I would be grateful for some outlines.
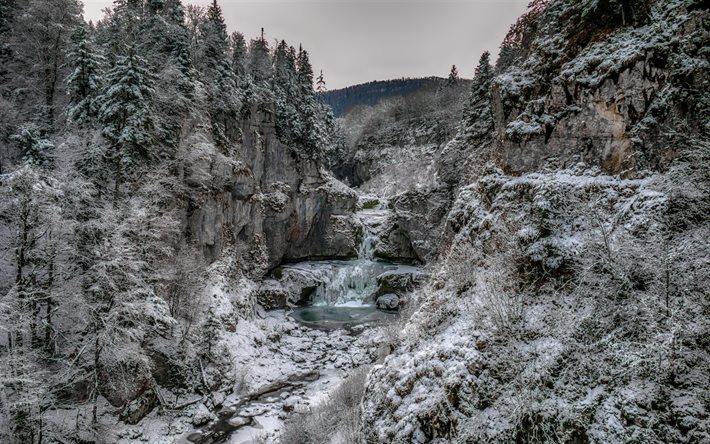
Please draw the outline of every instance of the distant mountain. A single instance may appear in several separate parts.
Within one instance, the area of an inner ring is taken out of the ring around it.
[[[376,105],[382,98],[397,96],[407,96],[424,90],[437,88],[445,83],[446,79],[438,77],[429,77],[427,78],[406,78],[382,81],[375,81],[345,88],[326,92],[324,96],[325,102],[330,105],[336,117],[340,117],[346,114],[349,110],[358,105]]]

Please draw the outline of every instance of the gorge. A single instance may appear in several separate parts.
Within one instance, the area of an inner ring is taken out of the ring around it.
[[[117,0],[98,23],[87,24],[77,0],[35,0],[0,4],[0,441],[11,443],[503,443],[698,443],[710,441],[710,249],[710,74],[710,4],[704,0],[534,0],[506,35],[496,59],[483,52],[471,79],[433,77],[376,82],[331,92],[319,91],[307,50],[280,40],[229,34],[218,2],[189,7],[178,0]]]

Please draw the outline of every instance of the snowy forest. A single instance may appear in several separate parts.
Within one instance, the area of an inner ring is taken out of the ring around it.
[[[470,67],[452,67],[449,78],[384,79],[328,93],[323,72],[315,74],[306,47],[272,37],[270,28],[253,37],[230,31],[218,0],[201,7],[174,0],[115,0],[98,22],[86,22],[80,0],[1,0],[0,5],[0,443],[335,443],[710,443],[710,3],[706,0],[534,0],[510,28],[496,55],[472,53]]]

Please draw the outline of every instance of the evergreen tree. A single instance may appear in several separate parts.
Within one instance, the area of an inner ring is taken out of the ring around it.
[[[204,338],[204,343],[207,349],[207,356],[211,358],[213,349],[220,337],[220,332],[222,328],[213,306],[210,306],[203,326]]]
[[[72,36],[73,45],[67,56],[67,65],[73,69],[66,79],[67,91],[70,96],[70,101],[66,109],[68,118],[72,121],[82,124],[86,123],[97,115],[96,98],[101,90],[101,71],[105,62],[105,58],[94,48],[87,25],[80,25],[75,30]]]
[[[216,0],[214,0],[208,9],[202,28],[202,38],[203,56],[205,64],[205,82],[207,86],[214,137],[217,144],[223,147],[228,146],[230,137],[227,133],[228,124],[229,120],[235,119],[241,107],[240,99],[234,70],[229,59],[229,45],[226,28],[220,7]]]
[[[486,51],[481,56],[473,79],[470,96],[467,104],[464,110],[464,126],[468,137],[483,135],[492,129],[493,123],[490,88],[494,76],[494,72],[490,62],[490,53]]]
[[[277,45],[274,51],[273,64],[273,80],[275,84],[280,86],[286,90],[293,79],[295,72],[295,66],[294,61],[290,57],[289,48],[287,44],[283,39]]]
[[[109,21],[106,34],[110,48],[108,54],[117,55],[121,53],[121,48],[125,45],[137,45],[141,40],[141,34],[144,15],[143,0],[114,0],[114,6],[108,19]]]
[[[326,83],[324,79],[323,72],[321,69],[318,78],[317,76],[316,85],[316,92],[322,95],[323,94],[327,91]]]
[[[23,160],[27,163],[42,168],[49,168],[53,162],[53,156],[54,144],[49,140],[43,137],[42,132],[36,124],[32,123],[21,125],[18,132],[9,138],[16,143],[23,156]]]
[[[103,124],[102,135],[112,144],[108,155],[114,166],[114,174],[115,182],[114,199],[118,198],[122,181],[140,160],[145,160],[155,155],[149,150],[154,143],[153,131],[155,120],[153,111],[154,77],[147,69],[145,60],[135,54],[135,47],[130,47],[125,56],[119,57],[116,66],[108,72],[106,81],[107,87],[97,99],[99,106],[99,120]]]
[[[228,47],[226,25],[223,17],[221,8],[216,0],[214,0],[207,9],[205,25],[202,31],[203,33],[206,60],[210,67],[214,69],[215,65],[219,64],[227,55]]]
[[[297,58],[297,66],[298,78],[304,94],[312,94],[313,90],[313,69],[309,59],[309,53],[301,47],[300,45]]]
[[[246,41],[243,34],[239,32],[235,32],[231,35],[232,55],[232,67],[238,79],[242,78],[246,75],[247,57],[247,48]]]
[[[150,0],[147,4],[147,12],[148,20],[146,38],[143,46],[145,55],[154,55],[157,64],[162,64],[166,54],[176,63],[185,77],[189,79],[191,64],[189,34],[185,24],[184,9],[180,0]]]
[[[458,72],[456,65],[452,65],[446,84],[448,87],[454,86],[458,83],[459,79]]]
[[[254,81],[258,84],[271,79],[272,75],[272,64],[269,45],[264,36],[264,31],[262,27],[261,37],[250,40],[249,51],[249,58],[248,71]]]

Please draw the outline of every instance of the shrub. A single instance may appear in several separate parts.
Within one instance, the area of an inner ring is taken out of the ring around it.
[[[363,209],[373,209],[377,207],[380,203],[381,202],[377,199],[370,199],[372,200],[367,200],[367,201],[363,203]]]
[[[360,412],[360,405],[363,397],[369,366],[363,366],[354,370],[330,395],[326,402],[316,406],[307,412],[294,414],[285,424],[284,428],[279,437],[279,442],[286,444],[320,444],[335,441],[344,444],[355,444],[359,442]]]

